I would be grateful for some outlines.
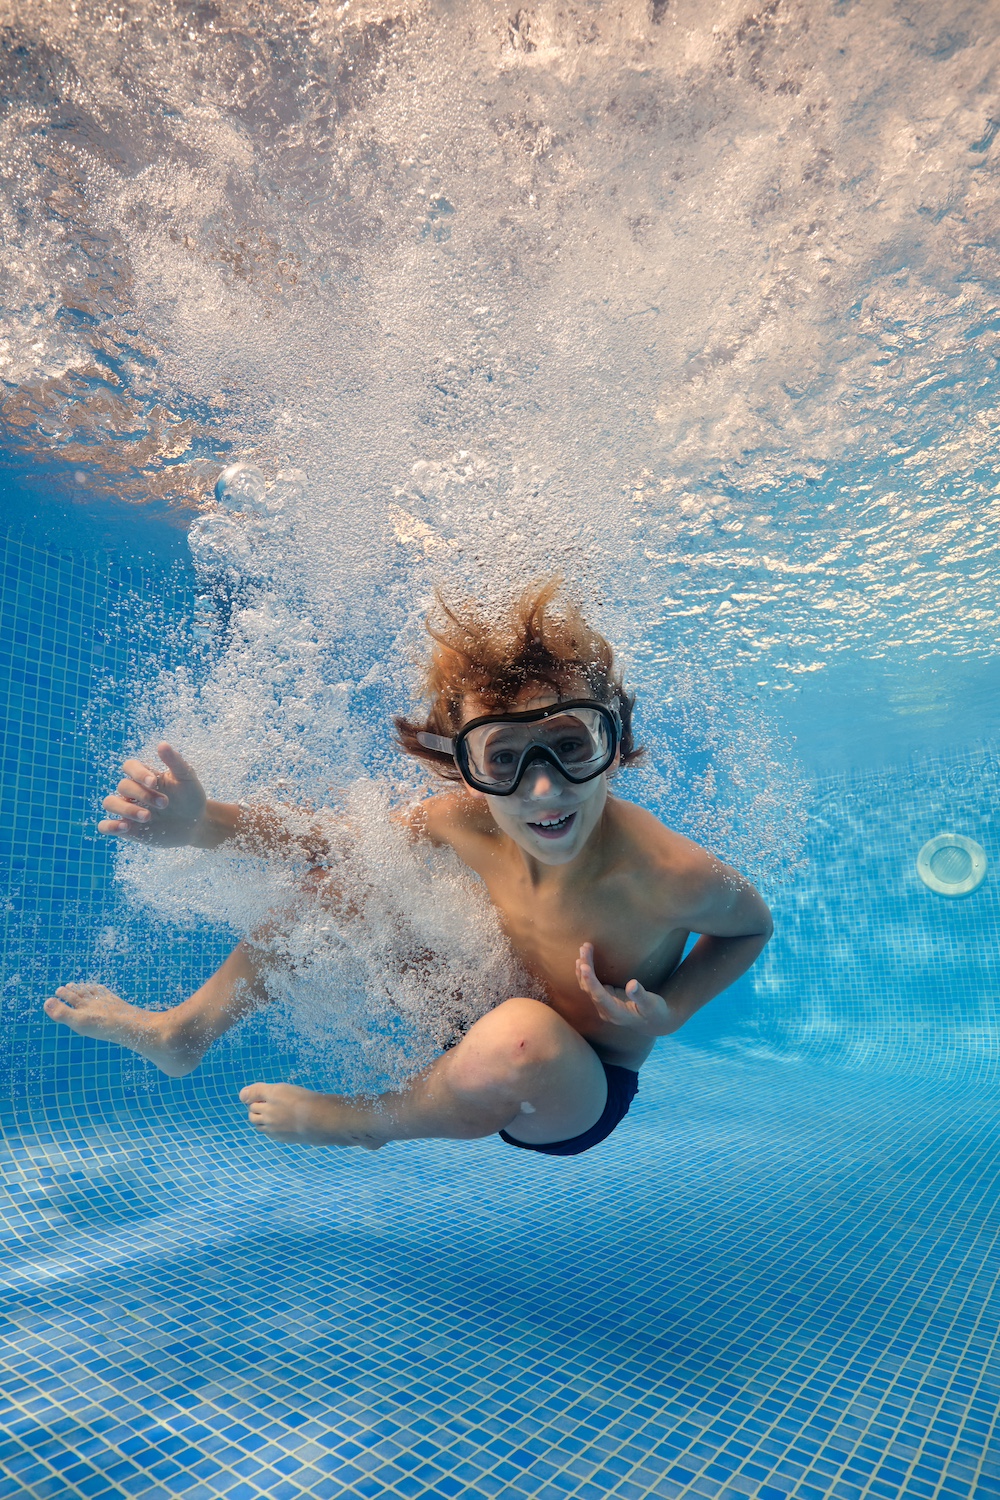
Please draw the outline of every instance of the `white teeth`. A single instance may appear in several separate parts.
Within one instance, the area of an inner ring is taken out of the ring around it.
[[[570,814],[555,818],[536,820],[535,826],[547,828],[552,828],[560,826],[568,820]]]

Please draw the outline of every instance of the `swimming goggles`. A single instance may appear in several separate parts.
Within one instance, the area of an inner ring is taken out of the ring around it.
[[[419,731],[417,739],[425,748],[452,755],[465,782],[474,789],[495,797],[514,794],[529,764],[540,761],[550,764],[572,784],[582,784],[596,777],[612,765],[621,740],[621,724],[618,712],[594,700],[572,700],[525,712],[486,715],[468,722],[454,738]]]

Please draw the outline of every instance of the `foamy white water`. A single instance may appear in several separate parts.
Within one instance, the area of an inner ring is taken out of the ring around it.
[[[94,3],[59,8],[21,0],[7,36],[5,344],[8,419],[33,454],[94,461],[115,491],[206,500],[223,452],[308,472],[313,500],[298,521],[321,568],[368,581],[391,574],[395,536],[439,571],[461,545],[463,577],[503,539],[520,566],[559,560],[640,617],[686,620],[700,601],[741,651],[803,653],[813,637],[846,645],[877,622],[889,637],[992,644],[995,435],[997,13],[981,5],[666,3],[498,10],[494,5],[216,5],[210,15],[167,3],[132,5],[124,22]]]

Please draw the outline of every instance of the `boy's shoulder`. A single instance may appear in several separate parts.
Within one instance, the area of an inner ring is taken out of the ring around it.
[[[735,873],[701,845],[666,825],[649,810],[624,799],[609,798],[608,808],[614,818],[618,857],[637,882],[647,888],[654,902],[668,890],[674,899],[696,908],[723,885],[731,882]]]
[[[415,835],[429,839],[432,843],[452,846],[464,837],[490,837],[496,834],[496,826],[483,799],[472,795],[463,788],[427,797],[405,809],[399,816],[401,820]]]

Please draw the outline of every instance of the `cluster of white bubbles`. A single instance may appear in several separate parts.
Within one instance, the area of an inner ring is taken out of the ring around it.
[[[302,500],[305,475],[298,469],[280,470],[270,487],[259,469],[239,462],[227,466],[215,484],[215,497],[220,509],[199,516],[189,527],[188,542],[195,563],[209,576],[224,575],[234,584],[253,573],[258,545],[271,541],[280,530],[281,515],[286,503]]]
[[[122,862],[122,874],[133,893],[179,923],[200,919],[226,922],[251,943],[272,1003],[267,1012],[268,1026],[285,1053],[297,1053],[299,1081],[355,1093],[398,1084],[460,1038],[471,1023],[507,995],[533,993],[531,978],[517,966],[480,882],[449,853],[418,844],[391,818],[395,802],[386,784],[359,778],[344,790],[335,809],[306,810],[285,805],[286,828],[310,842],[322,841],[321,865],[307,873],[304,863],[177,849],[152,852],[133,847]]]
[[[1000,12],[965,0],[877,0],[863,7],[826,0],[652,0],[499,8],[490,0],[219,1],[207,12],[179,0],[137,0],[126,9],[20,0],[4,38],[0,148],[11,190],[2,199],[0,405],[17,447],[102,477],[122,497],[195,507],[190,546],[201,581],[193,666],[164,680],[148,704],[149,735],[175,738],[218,794],[342,808],[373,778],[410,797],[425,785],[391,748],[389,717],[412,700],[422,618],[434,585],[502,603],[532,578],[558,570],[622,652],[652,753],[650,770],[620,783],[765,881],[796,860],[803,803],[793,764],[745,693],[787,689],[841,655],[860,662],[904,647],[986,656],[1000,638],[997,359],[996,123]],[[221,874],[217,856],[137,856],[124,874],[150,903],[219,913],[246,932],[282,899],[279,873]],[[354,949],[375,954],[399,914],[376,906]],[[456,990],[464,959],[441,959],[438,995]]]

